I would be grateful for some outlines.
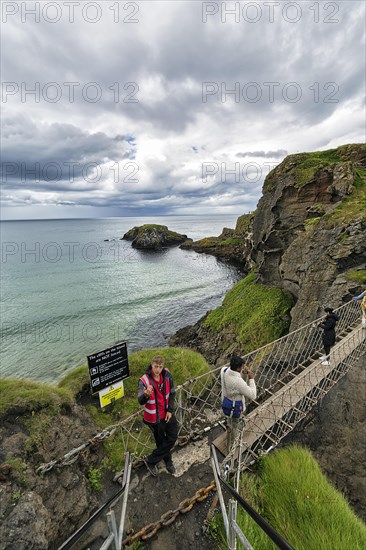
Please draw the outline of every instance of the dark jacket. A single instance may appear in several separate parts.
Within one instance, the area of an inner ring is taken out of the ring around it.
[[[335,332],[335,328],[336,324],[339,319],[338,314],[333,313],[328,315],[323,322],[319,324],[319,327],[323,329],[323,333],[322,337],[324,345],[333,346],[335,342],[336,337]]]
[[[139,379],[138,388],[138,400],[141,405],[145,405],[144,410],[144,420],[150,423],[155,423],[159,422],[158,416],[156,411],[158,411],[158,404],[157,397],[155,394],[155,386],[152,374],[152,367],[150,365],[143,376]],[[168,369],[163,368],[162,372],[163,380],[163,385],[162,392],[166,399],[166,412],[170,412],[174,415],[174,409],[175,391],[173,378]],[[146,381],[146,376],[150,384],[154,389],[149,399],[143,392],[147,388]],[[153,404],[154,400],[156,404]]]

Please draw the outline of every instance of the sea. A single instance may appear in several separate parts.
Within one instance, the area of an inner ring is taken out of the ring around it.
[[[172,216],[166,217],[34,220],[1,222],[1,349],[0,354],[1,376],[35,380],[46,382],[57,382],[69,371],[87,362],[87,356],[103,350],[118,342],[126,342],[128,353],[141,349],[167,346],[169,337],[182,327],[196,323],[207,311],[220,305],[226,293],[242,276],[237,269],[209,255],[182,250],[178,247],[168,248],[157,252],[133,250],[130,242],[121,239],[125,232],[134,226],[150,223],[160,223],[195,240],[205,237],[219,235],[224,227],[235,227],[237,216]]]

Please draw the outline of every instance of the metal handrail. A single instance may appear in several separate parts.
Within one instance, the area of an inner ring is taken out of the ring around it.
[[[231,494],[236,500],[246,511],[258,525],[277,546],[281,550],[293,550],[293,549],[286,540],[282,538],[272,526],[235,490],[221,475],[215,448],[212,444],[211,449],[213,460],[215,479],[217,478]],[[226,520],[224,518],[224,524],[230,529],[231,525],[227,517],[226,511],[223,510],[223,515]],[[236,525],[232,526],[235,531],[240,528]],[[220,499],[220,505],[223,500],[224,499]],[[246,538],[242,532],[243,537]]]

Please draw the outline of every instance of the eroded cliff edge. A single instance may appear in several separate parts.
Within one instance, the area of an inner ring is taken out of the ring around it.
[[[365,268],[366,256],[366,145],[351,144],[333,150],[315,153],[306,153],[289,156],[269,174],[264,183],[263,195],[259,202],[252,229],[253,236],[250,258],[258,268],[259,281],[263,284],[275,286],[291,292],[296,302],[291,312],[292,321],[290,329],[294,329],[317,316],[325,304],[336,307],[349,300],[359,287],[353,276],[353,271]]]
[[[202,240],[190,245],[193,250],[227,258],[256,273],[257,282],[262,286],[280,289],[294,298],[292,306],[285,314],[290,316],[290,322],[285,329],[291,331],[321,315],[324,306],[338,307],[360,291],[365,283],[366,239],[366,144],[350,144],[326,151],[290,155],[268,175],[264,183],[262,196],[254,213],[239,217],[237,226],[228,237],[228,230],[215,239]],[[232,351],[235,338],[235,327],[227,327],[225,340],[208,327],[207,319],[203,318],[196,325],[182,329],[170,341],[176,345],[184,345],[196,349],[218,364],[226,360]]]
[[[208,320],[220,314],[219,309],[209,313],[195,325],[182,329],[172,339],[176,345],[184,345],[198,350],[216,364],[221,364],[228,359],[232,351],[246,353],[245,343],[240,337],[238,326],[228,318],[233,310],[240,312],[241,323],[248,315],[260,313],[251,325],[258,328],[257,333],[262,332],[260,324],[274,324],[284,333],[295,329],[319,316],[324,306],[338,307],[366,288],[366,144],[351,144],[328,151],[290,155],[267,176],[257,210],[251,216],[240,247],[238,240],[240,235],[235,234],[237,250],[233,252],[247,271],[252,273],[229,292],[221,309],[226,321],[225,330],[218,331]],[[352,504],[360,517],[365,518],[366,502],[364,489],[366,485],[364,461],[366,408],[365,403],[365,373],[366,355],[358,363],[317,406],[293,434],[284,439],[283,445],[296,441],[310,448],[326,473]],[[192,249],[223,257],[224,235],[220,235],[217,251],[210,241],[211,250],[201,247],[206,243],[193,243]],[[228,260],[232,251],[227,250]]]

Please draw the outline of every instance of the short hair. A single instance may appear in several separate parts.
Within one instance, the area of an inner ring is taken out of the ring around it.
[[[324,310],[326,313],[333,313],[333,308],[329,307],[325,307]]]
[[[164,365],[165,361],[164,357],[160,355],[157,355],[153,357],[151,363],[154,364],[160,365]]]
[[[238,371],[240,367],[242,367],[245,363],[245,361],[240,357],[236,355],[233,355],[230,360],[230,366],[231,370],[236,371]]]

